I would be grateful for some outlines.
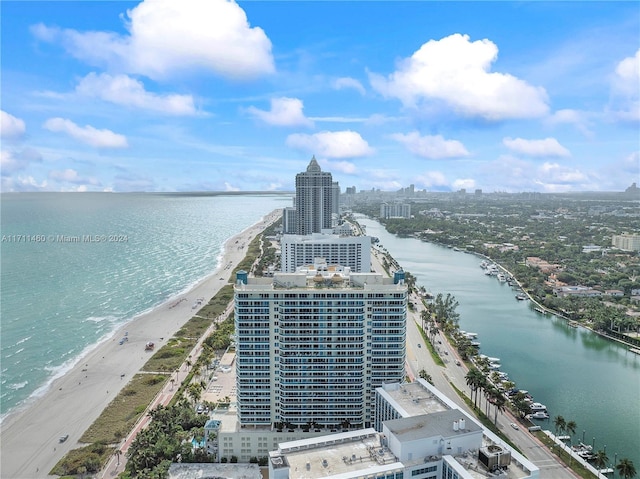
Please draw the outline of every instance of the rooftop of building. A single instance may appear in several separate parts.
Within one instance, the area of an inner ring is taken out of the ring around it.
[[[460,435],[480,432],[482,429],[479,425],[472,421],[467,420],[467,417],[459,410],[453,409],[449,410],[385,421],[384,426],[392,433],[403,441],[413,441],[419,439],[436,437],[449,438]]]
[[[450,409],[438,396],[422,386],[420,382],[416,381],[411,383],[406,383],[399,385],[396,389],[384,387],[384,389],[388,395],[405,413],[404,415],[412,416],[416,416],[449,410]]]
[[[401,462],[385,444],[385,436],[372,429],[359,430],[284,443],[280,444],[279,450],[270,453],[271,468],[289,468],[288,479],[309,479],[333,477],[369,477],[387,471],[402,470],[408,465]],[[494,442],[486,436],[482,436],[482,443],[479,448],[454,455],[442,455],[419,459],[419,462],[437,462],[444,458],[466,472],[468,476],[479,479],[500,477],[504,479],[521,479],[527,477],[531,474],[519,465],[512,455],[499,477],[495,471],[490,471],[479,459],[479,451],[499,457],[509,457],[511,451],[504,446],[496,447]],[[477,431],[483,430],[478,426],[474,425]]]
[[[213,478],[220,479],[263,479],[259,466],[256,464],[239,464],[195,463],[188,464],[184,463],[172,463],[167,474],[169,479],[209,479]]]
[[[280,450],[276,453],[272,453],[270,459],[273,468],[289,467],[289,478],[305,478],[309,479],[331,477],[341,474],[357,472],[361,475],[373,474],[387,470],[402,469],[402,464],[398,463],[397,458],[391,453],[389,449],[381,445],[381,436],[372,429],[363,430],[336,434],[280,444]]]
[[[247,277],[247,283],[236,282],[236,289],[249,291],[253,290],[302,288],[307,289],[322,289],[331,288],[339,290],[344,289],[373,290],[382,289],[387,290],[391,287],[406,291],[403,280],[394,285],[394,279],[372,272],[353,272],[350,268],[337,265],[320,264],[308,265],[301,267],[295,272],[275,272],[273,276],[268,278]]]

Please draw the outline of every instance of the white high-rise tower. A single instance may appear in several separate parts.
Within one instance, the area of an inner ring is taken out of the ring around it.
[[[251,278],[239,272],[235,288],[235,327],[237,339],[236,359],[238,419],[242,426],[273,426],[287,424],[309,429],[321,428],[325,430],[371,426],[374,412],[374,391],[384,383],[403,381],[405,377],[407,292],[402,271],[391,279],[375,273],[353,273],[349,270],[319,264],[291,273],[276,273],[273,278]]]
[[[332,227],[332,213],[334,213],[334,185],[331,173],[322,171],[314,155],[305,171],[296,175],[296,186],[295,209],[296,223],[295,232],[299,235],[308,235],[314,233],[320,233]]]

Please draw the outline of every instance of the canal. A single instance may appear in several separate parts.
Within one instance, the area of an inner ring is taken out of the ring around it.
[[[505,283],[501,283],[493,276],[487,276],[480,267],[481,257],[411,238],[400,238],[388,233],[380,223],[357,214],[357,221],[365,227],[368,235],[379,238],[380,242],[404,269],[416,277],[418,286],[424,286],[431,294],[450,293],[458,300],[459,323],[462,330],[478,333],[481,351],[485,355],[500,358],[501,368],[520,389],[529,390],[535,401],[546,404],[551,420],[538,422],[545,429],[554,430],[553,419],[559,415],[578,424],[573,443],[583,441],[598,450],[605,450],[612,466],[615,459],[629,458],[640,473],[640,356],[630,352],[627,347],[607,340],[586,329],[569,327],[565,321],[554,316],[544,316],[533,309],[529,301],[515,300],[515,291]]]

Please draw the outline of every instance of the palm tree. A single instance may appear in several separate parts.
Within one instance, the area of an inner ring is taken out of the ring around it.
[[[562,417],[564,416],[556,416],[554,419],[555,434],[557,437],[559,433],[561,434],[564,430],[566,426],[566,420]]]
[[[203,389],[202,384],[200,383],[191,383],[188,388],[187,393],[192,400],[194,401],[194,405],[197,403],[200,398],[201,393]]]
[[[484,377],[480,370],[476,368],[471,368],[468,372],[465,377],[467,386],[468,385],[471,390],[472,394],[472,397],[475,392],[474,407],[477,408],[477,399],[478,395],[477,392],[483,383]]]
[[[571,439],[570,438],[570,443],[572,442],[572,438],[576,431],[577,427],[577,425],[575,421],[571,420],[567,422],[566,422],[564,430],[568,433]]]
[[[494,425],[498,426],[497,425],[497,417],[498,411],[503,412],[504,412],[506,403],[506,399],[503,394],[498,391],[498,394],[494,396],[493,401],[494,406],[495,410],[494,415]]]
[[[637,473],[634,465],[631,460],[626,458],[622,458],[616,466],[617,471],[621,478],[626,479],[631,479],[635,477]]]
[[[565,431],[569,434],[570,438],[570,442],[569,440],[570,445],[572,444],[572,440],[573,436],[575,433],[577,428],[577,424],[572,420],[566,422],[565,427]],[[572,461],[573,457],[571,454],[570,459],[570,464],[572,464]]]
[[[117,449],[115,452],[115,454],[117,458],[117,467],[119,464],[120,457],[122,453],[121,450]]]
[[[433,385],[433,380],[431,375],[427,373],[425,369],[421,369],[419,373],[419,377],[425,380],[431,384]]]
[[[593,460],[595,468],[599,470],[603,469],[608,463],[609,462],[609,458],[604,450],[598,450]]]

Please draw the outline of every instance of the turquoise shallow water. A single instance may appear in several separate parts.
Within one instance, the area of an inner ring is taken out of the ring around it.
[[[611,462],[626,457],[633,461],[637,470],[640,465],[640,356],[633,354],[624,346],[607,340],[583,328],[571,328],[562,319],[542,315],[533,310],[529,302],[515,300],[515,292],[507,285],[485,275],[479,266],[481,259],[475,256],[411,238],[399,238],[390,234],[377,222],[359,217],[357,221],[366,226],[368,234],[379,238],[381,243],[405,270],[416,276],[418,283],[432,293],[452,293],[459,302],[460,329],[477,333],[483,355],[500,358],[501,368],[519,388],[528,390],[537,401],[546,405],[552,419],[561,414],[567,421],[574,420],[577,425],[575,440],[595,445],[596,450],[605,448]],[[554,431],[552,420],[539,423],[545,428]]]
[[[2,194],[1,220],[0,335],[1,372],[0,411],[2,417],[32,397],[44,393],[51,382],[70,368],[80,357],[124,323],[181,293],[215,270],[219,262],[224,241],[258,221],[272,210],[291,205],[291,197],[283,195],[198,196],[142,194],[76,193]]]

